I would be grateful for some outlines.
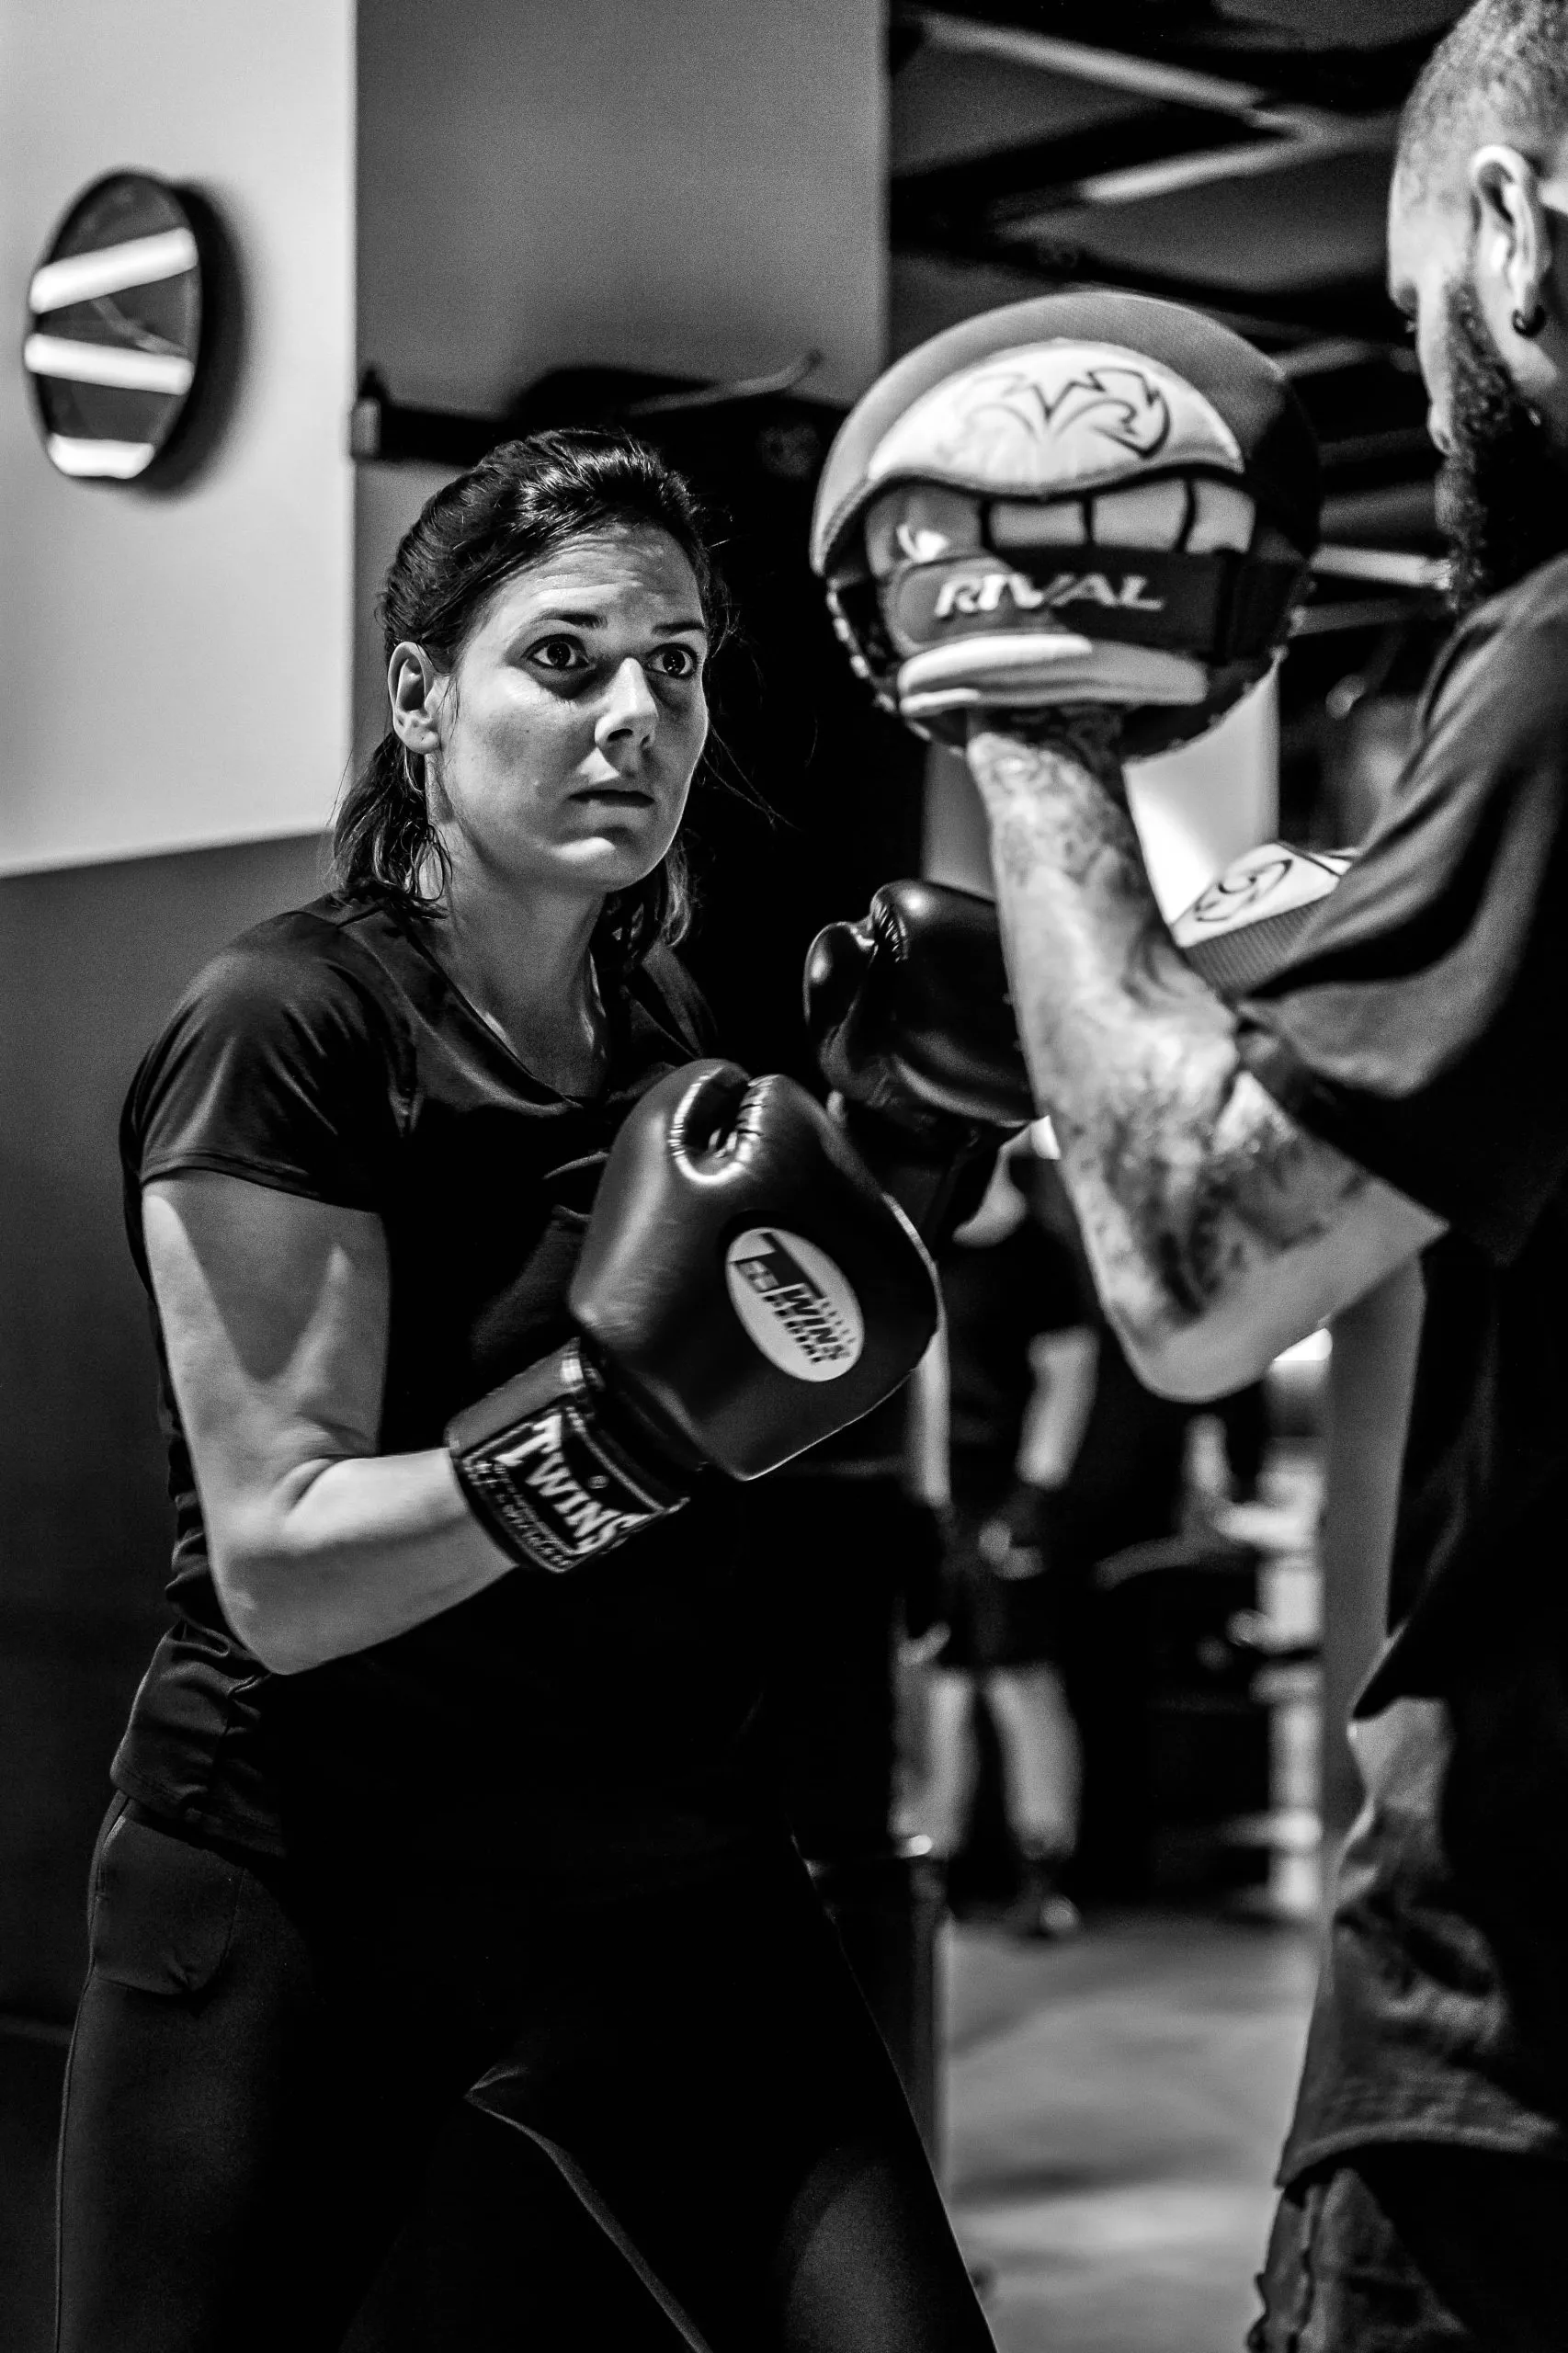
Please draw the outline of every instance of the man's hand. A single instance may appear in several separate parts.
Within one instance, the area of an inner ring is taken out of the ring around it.
[[[1278,1352],[1364,1292],[1443,1231],[1431,1215],[1295,1124],[1241,1063],[1234,1015],[1182,961],[1157,910],[1126,801],[1114,710],[1083,707],[1054,712],[981,712],[972,722],[966,756],[990,820],[993,858],[1015,1006],[1036,1092],[1051,1114],[1099,1291],[1143,1378],[1166,1393],[1197,1399],[1222,1393],[1259,1376]]]

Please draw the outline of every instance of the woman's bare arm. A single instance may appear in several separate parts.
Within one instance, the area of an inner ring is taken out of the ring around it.
[[[1065,1175],[1104,1301],[1142,1374],[1155,1389],[1191,1399],[1221,1394],[1258,1376],[1276,1355],[1415,1255],[1444,1229],[1427,1211],[1297,1125],[1244,1068],[1237,1051],[1235,1017],[1179,957],[1155,905],[1122,789],[1111,714],[1091,711],[976,722],[968,759],[990,817],[994,867],[1016,1006],[1036,1091],[1052,1116]]]
[[[292,1673],[402,1633],[488,1586],[513,1565],[469,1513],[445,1449],[388,1456],[376,1455],[387,1351],[388,1274],[383,1230],[375,1215],[318,1203],[219,1174],[200,1173],[153,1181],[142,1198],[144,1239],[179,1415],[190,1446],[219,1599],[237,1636],[267,1668]]]

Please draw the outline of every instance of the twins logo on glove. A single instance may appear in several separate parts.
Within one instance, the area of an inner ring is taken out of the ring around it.
[[[813,1382],[838,1380],[854,1367],[864,1345],[864,1321],[854,1290],[834,1261],[802,1236],[776,1228],[749,1228],[728,1245],[725,1265],[727,1285],[733,1306],[749,1336],[768,1360],[797,1379]]]
[[[885,703],[922,733],[964,738],[971,711],[1091,702],[1122,709],[1129,751],[1151,751],[1201,733],[1267,668],[1302,597],[1318,529],[1316,442],[1288,380],[1241,337],[1179,306],[1124,294],[1055,295],[989,313],[942,334],[899,363],[859,403],[835,441],[819,490],[812,554],[851,659]]]

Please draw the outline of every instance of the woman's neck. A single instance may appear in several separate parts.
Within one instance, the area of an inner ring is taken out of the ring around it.
[[[455,874],[432,943],[442,963],[463,994],[535,1075],[567,1093],[591,1092],[601,1075],[604,1023],[590,949],[603,900],[541,891],[491,892]]]

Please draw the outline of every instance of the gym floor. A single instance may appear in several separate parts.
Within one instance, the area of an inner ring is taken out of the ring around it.
[[[960,2238],[971,2265],[990,2275],[987,2306],[1001,2353],[1236,2353],[1256,2308],[1252,2291],[1272,2211],[1270,2179],[1292,2096],[1315,1968],[1312,1934],[1176,1913],[1095,1918],[1082,1939],[1062,1948],[1017,1947],[991,1931],[961,1927],[949,1932],[946,2184]]]
[[[1061,1948],[1018,1947],[992,1928],[952,1928],[946,1969],[950,2059],[947,2087],[947,2183],[966,2254],[989,2277],[988,2309],[1003,2353],[1240,2353],[1271,2202],[1268,2181],[1290,2098],[1312,1978],[1312,1936],[1172,1912],[1096,1916],[1081,1940]],[[0,2024],[0,2334],[7,2353],[46,2353],[52,2128],[63,2054],[61,2045],[7,2034]]]

